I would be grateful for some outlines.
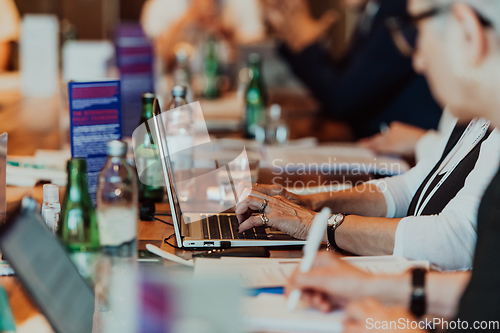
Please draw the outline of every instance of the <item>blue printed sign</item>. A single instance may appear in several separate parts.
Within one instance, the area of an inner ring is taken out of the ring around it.
[[[72,157],[79,157],[86,158],[87,162],[87,173],[89,193],[94,203],[96,195],[98,179],[98,175],[107,160],[106,147],[108,141],[122,138],[121,111],[120,86],[120,81],[106,81],[104,82],[70,82],[68,87],[69,93],[71,151]]]

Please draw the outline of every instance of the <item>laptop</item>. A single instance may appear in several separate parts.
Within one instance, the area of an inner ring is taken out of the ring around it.
[[[4,257],[14,269],[16,275],[53,328],[56,333],[87,333],[92,332],[94,307],[94,294],[92,289],[81,276],[63,246],[48,228],[39,213],[39,207],[33,198],[24,198],[19,209],[0,226],[0,248]]]
[[[171,209],[176,239],[178,246],[185,248],[222,248],[237,247],[260,246],[287,246],[304,245],[305,241],[296,239],[278,230],[264,226],[251,229],[243,233],[238,233],[238,229],[239,223],[234,213],[218,213],[220,214],[193,212],[181,212],[179,200],[176,191],[172,165],[168,149],[166,131],[164,127],[164,123],[161,119],[161,111],[159,103],[157,99],[155,99],[153,108],[155,133],[155,137],[158,148],[169,201]]]

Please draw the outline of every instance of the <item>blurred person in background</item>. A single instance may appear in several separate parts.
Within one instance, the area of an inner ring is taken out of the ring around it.
[[[442,110],[433,99],[424,78],[416,74],[411,67],[411,60],[400,53],[394,45],[384,22],[385,16],[405,13],[407,0],[341,0],[347,9],[359,11],[361,15],[352,39],[350,47],[341,61],[332,61],[327,50],[322,46],[321,41],[329,26],[336,21],[338,14],[332,10],[326,12],[318,20],[311,16],[306,0],[263,0],[265,21],[271,26],[277,38],[281,40],[280,52],[290,65],[295,74],[301,79],[323,106],[325,116],[331,119],[346,121],[351,127],[356,138],[371,136],[379,132],[381,124],[389,124],[398,121],[425,129],[437,129]]]
[[[437,98],[448,105],[460,119],[482,116],[491,120],[494,126],[500,126],[500,98],[497,90],[500,80],[500,2],[496,0],[410,0],[409,7],[411,18],[403,18],[409,26],[416,24],[418,31],[417,49],[414,54],[414,67],[426,75]],[[472,325],[477,322],[489,325],[487,329],[499,331],[500,315],[498,301],[500,294],[500,266],[497,261],[500,250],[500,225],[498,221],[500,214],[500,172],[497,172],[484,195],[478,212],[477,240],[472,271],[447,273],[428,272],[425,278],[425,294],[428,314],[449,320],[454,318],[466,323],[469,330],[476,329]],[[305,293],[304,300],[324,311],[328,311],[351,300],[359,300],[366,296],[371,298],[348,306],[346,313],[345,332],[371,331],[366,320],[379,321],[418,320],[406,309],[410,303],[412,285],[410,273],[397,276],[378,276],[363,272],[327,253],[319,255],[311,271],[307,273],[296,272],[291,279],[289,289],[303,289]],[[378,302],[393,304],[391,308],[386,308]]]
[[[224,42],[220,55],[223,64],[235,60],[232,51],[233,44],[254,42],[262,39],[265,33],[261,17],[258,0],[147,0],[143,7],[141,15],[141,22],[146,34],[156,42],[157,51],[167,68],[171,68],[175,58],[175,54],[179,47],[188,48],[187,52],[192,54],[200,42],[209,35],[216,35],[219,41]]]
[[[239,232],[262,225],[264,219],[267,226],[277,228],[298,239],[306,239],[315,214],[326,205],[334,212],[330,219],[344,221],[336,230],[334,240],[330,240],[325,233],[324,242],[329,241],[336,250],[341,249],[357,255],[399,255],[412,260],[426,260],[443,270],[470,269],[473,262],[477,236],[477,215],[480,202],[487,187],[498,170],[500,159],[500,134],[497,129],[489,131],[490,123],[486,118],[476,118],[471,121],[471,114],[464,116],[458,96],[469,96],[469,91],[462,91],[454,87],[456,81],[445,72],[447,63],[423,71],[416,63],[415,68],[426,76],[436,98],[443,106],[448,105],[451,111],[463,119],[434,148],[432,152],[405,174],[367,182],[347,190],[307,195],[295,195],[280,185],[265,185],[255,184],[241,195],[236,211],[240,223]],[[266,203],[263,213],[268,217],[250,215],[262,207],[264,199]],[[436,59],[441,59],[443,51],[437,47],[431,49]],[[466,102],[476,109],[480,103],[472,103],[476,96],[471,96]],[[393,47],[404,49],[393,42]],[[406,16],[406,12],[394,15]]]
[[[451,132],[457,121],[457,120],[448,109],[445,109],[440,120],[437,130],[427,130],[397,121],[392,122],[384,131],[371,137],[362,139],[358,142],[361,146],[372,150],[379,154],[384,154],[389,155],[396,154],[407,158],[414,159],[417,163],[429,155],[438,143]]]
[[[19,13],[15,4],[13,0],[0,0],[0,72],[7,71],[11,52],[11,43],[18,40],[19,36],[20,26],[20,18]]]

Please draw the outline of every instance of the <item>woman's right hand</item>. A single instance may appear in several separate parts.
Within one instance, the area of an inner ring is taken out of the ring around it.
[[[361,299],[374,293],[372,289],[377,287],[371,282],[374,276],[357,268],[345,261],[340,259],[340,256],[325,251],[318,254],[310,271],[306,273],[302,273],[297,270],[291,276],[286,287],[287,293],[294,289],[298,289],[302,291],[302,300],[310,306],[314,307],[324,312],[329,312],[337,308],[343,308],[348,302]]]
[[[268,196],[281,196],[287,199],[291,202],[295,204],[299,205],[305,208],[312,210],[312,205],[310,200],[308,200],[307,196],[295,194],[289,191],[281,185],[272,185],[253,183],[251,186],[251,189],[264,194]],[[250,186],[244,186],[242,183],[238,193],[242,193],[245,187],[250,187]]]

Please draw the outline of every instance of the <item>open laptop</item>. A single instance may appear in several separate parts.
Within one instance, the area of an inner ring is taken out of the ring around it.
[[[19,210],[13,214],[0,227],[0,248],[4,256],[13,268],[19,280],[57,333],[87,333],[92,332],[94,307],[94,294],[91,288],[81,276],[61,243],[52,233],[46,225],[39,213],[39,207],[34,199],[24,198]]]
[[[266,227],[256,227],[241,234],[237,232],[239,224],[235,214],[227,213],[214,214],[212,213],[198,213],[182,212],[180,208],[179,199],[176,191],[173,170],[168,149],[166,131],[162,120],[159,102],[155,98],[153,112],[154,116],[153,118],[155,130],[155,139],[159,150],[161,163],[171,210],[177,244],[181,247],[188,248],[201,248],[205,247],[214,248],[242,247],[251,246],[279,246],[304,245],[306,241],[298,240],[278,230]]]

